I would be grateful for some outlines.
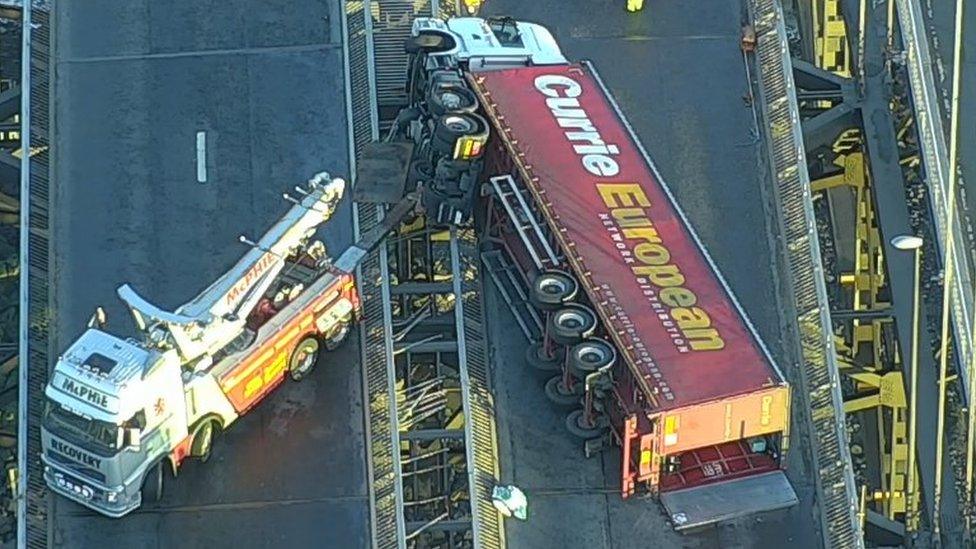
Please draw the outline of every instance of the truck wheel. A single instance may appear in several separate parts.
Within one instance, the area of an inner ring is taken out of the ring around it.
[[[447,35],[439,33],[428,32],[422,33],[417,36],[411,36],[406,39],[405,44],[405,51],[410,54],[422,52],[429,53],[433,53],[447,51],[454,48],[456,44],[455,40]]]
[[[408,187],[412,189],[415,188],[418,183],[431,181],[434,177],[434,168],[427,160],[418,160],[417,161],[411,162],[408,174]]]
[[[142,502],[145,503],[149,502],[154,503],[161,500],[163,492],[164,474],[162,460],[148,469],[144,477],[142,487]]]
[[[563,349],[557,349],[554,357],[547,357],[544,350],[542,342],[536,342],[528,346],[526,353],[526,361],[535,369],[540,371],[549,372],[560,371],[564,353]]]
[[[435,116],[441,116],[447,113],[452,112],[456,113],[463,112],[469,113],[477,110],[478,106],[477,98],[472,90],[456,85],[440,85],[434,84],[427,97],[427,103],[431,113]]]
[[[541,310],[551,312],[574,299],[578,291],[578,285],[575,279],[568,273],[558,270],[548,270],[543,272],[533,281],[530,293],[530,300],[535,307]]]
[[[300,342],[294,350],[289,361],[289,371],[292,379],[296,381],[301,381],[306,375],[312,371],[317,361],[320,346],[318,340],[313,337],[307,337]]]
[[[616,359],[616,352],[613,346],[601,339],[591,338],[575,345],[569,351],[568,365],[574,374],[582,379],[589,374],[613,364]]]
[[[436,119],[432,143],[436,151],[443,155],[453,155],[457,140],[466,136],[480,136],[487,138],[488,127],[487,123],[481,116],[471,113],[450,113]]]
[[[582,387],[580,383],[575,384],[572,389],[566,388],[563,382],[563,376],[560,374],[549,379],[545,385],[545,393],[548,399],[554,404],[561,407],[571,407],[579,404],[581,393],[578,389]]]
[[[598,415],[591,426],[587,423],[582,409],[576,409],[567,416],[565,423],[567,428],[572,435],[585,440],[601,437],[610,425],[605,415]]]
[[[206,420],[198,426],[193,436],[191,447],[191,454],[202,462],[206,462],[211,458],[213,443],[219,429],[217,422],[213,420]]]
[[[591,335],[595,330],[597,323],[596,313],[591,309],[583,305],[572,303],[563,306],[549,316],[549,333],[551,338],[558,343],[564,345],[575,345]]]
[[[324,344],[326,351],[331,352],[336,350],[344,341],[350,332],[350,323],[347,318],[338,323],[331,333],[327,335],[324,341]]]

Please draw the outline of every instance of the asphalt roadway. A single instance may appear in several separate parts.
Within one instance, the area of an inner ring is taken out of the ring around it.
[[[741,0],[712,0],[692,6],[680,0],[648,0],[640,14],[626,14],[624,0],[600,0],[570,3],[560,0],[488,0],[485,10],[547,25],[569,59],[589,59],[594,62],[761,335],[784,370],[792,363],[791,351],[783,341],[782,296],[775,273],[785,272],[771,250],[768,170],[752,109],[742,99],[750,87],[739,46],[742,8]],[[788,473],[801,502],[792,509],[744,519],[684,537],[673,532],[655,502],[636,499],[622,500],[619,495],[619,450],[588,460],[563,427],[563,417],[542,394],[543,377],[528,371],[521,354],[522,335],[503,312],[505,306],[491,290],[489,310],[496,312],[490,333],[499,416],[499,433],[502,480],[523,487],[529,498],[529,521],[507,523],[509,547],[564,547],[609,548],[652,547],[749,548],[781,547],[814,548],[821,546],[815,514],[814,489],[803,425],[796,419]]]
[[[95,305],[106,305],[110,330],[128,335],[134,328],[113,290],[126,281],[163,308],[175,308],[208,285],[246,251],[237,235],[258,236],[289,207],[280,194],[322,170],[349,175],[338,2],[319,0],[89,0],[55,3],[55,186],[54,229],[56,349],[60,351],[81,332]],[[336,355],[322,359],[316,372],[301,384],[288,384],[223,434],[208,464],[189,463],[165,488],[164,499],[120,520],[105,519],[55,496],[50,524],[51,545],[66,547],[365,547],[368,542],[368,510],[357,342],[349,341]],[[347,203],[325,231],[325,241],[337,252],[352,241],[351,213]],[[197,182],[196,131],[207,131],[207,183]]]

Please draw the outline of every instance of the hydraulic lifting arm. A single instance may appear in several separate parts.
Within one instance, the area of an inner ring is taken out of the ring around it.
[[[346,182],[338,178],[333,179],[324,171],[308,181],[307,188],[295,187],[302,196],[300,200],[285,196],[295,204],[258,242],[252,243],[241,237],[242,241],[251,245],[251,249],[231,269],[195,298],[171,313],[160,309],[139,296],[128,284],[118,288],[118,295],[129,307],[140,330],[156,343],[172,345],[178,350],[184,361],[188,362],[221,349],[241,333],[248,315],[283,268],[286,259],[304,251],[317,227],[331,218],[344,192]]]

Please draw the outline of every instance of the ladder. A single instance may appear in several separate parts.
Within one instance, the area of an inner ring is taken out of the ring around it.
[[[503,206],[536,266],[540,270],[557,266],[560,262],[540,224],[525,198],[525,190],[520,187],[512,176],[506,175],[491,177],[490,182],[496,196]]]
[[[516,266],[508,260],[504,251],[496,248],[481,252],[482,261],[490,277],[507,305],[512,312],[521,330],[530,341],[536,341],[541,338],[543,322],[535,308],[529,303],[523,279],[516,270]]]

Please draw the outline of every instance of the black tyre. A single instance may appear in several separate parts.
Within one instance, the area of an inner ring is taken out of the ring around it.
[[[150,467],[147,471],[144,477],[142,487],[142,503],[153,503],[158,502],[162,499],[163,491],[164,477],[163,462],[161,461]]]
[[[330,352],[338,349],[348,336],[350,332],[350,323],[348,319],[344,319],[337,324],[333,329],[330,334],[326,335],[324,342],[325,349]]]
[[[310,373],[314,369],[318,356],[320,348],[318,340],[313,337],[307,337],[298,344],[293,352],[289,361],[289,370],[291,378],[296,381],[300,381]]]
[[[572,303],[563,306],[549,316],[549,334],[554,341],[562,345],[574,345],[578,343],[592,335],[597,325],[596,313],[588,307],[578,304]]]
[[[411,36],[406,39],[404,46],[407,53],[433,53],[449,51],[456,46],[456,41],[448,35],[439,33],[429,32],[422,33],[417,36]]]
[[[432,143],[435,150],[442,155],[453,156],[455,146],[458,139],[468,136],[479,136],[487,140],[488,124],[481,116],[471,113],[448,113],[436,119]]]
[[[616,352],[613,346],[601,339],[589,338],[575,345],[569,350],[568,365],[573,374],[583,379],[589,374],[613,364],[616,359]]]
[[[212,452],[213,444],[219,430],[219,426],[215,420],[206,420],[198,426],[193,436],[191,447],[191,454],[203,463],[210,459]]]
[[[556,372],[561,370],[564,354],[563,349],[557,349],[554,357],[547,357],[542,342],[536,342],[529,345],[526,351],[526,361],[536,370],[547,372]]]
[[[474,113],[478,108],[478,101],[474,92],[459,85],[439,85],[435,83],[428,94],[427,99],[427,104],[431,114],[434,116],[441,116],[447,113]]]
[[[430,182],[434,176],[434,169],[428,161],[424,160],[416,160],[410,164],[407,184],[410,189],[416,188],[416,185],[420,182]]]
[[[600,437],[607,431],[609,424],[608,419],[603,415],[597,415],[592,424],[588,424],[582,409],[576,409],[567,416],[565,422],[567,428],[572,435],[582,439],[587,440]]]
[[[568,389],[563,382],[563,376],[560,374],[549,379],[545,385],[545,393],[548,399],[554,404],[561,407],[572,407],[578,405],[580,401],[581,393],[579,389],[583,386],[578,383],[574,385],[572,389]]]
[[[578,291],[578,283],[569,273],[558,270],[543,271],[533,282],[530,292],[530,299],[533,305],[541,310],[550,312],[554,311],[575,298]]]

